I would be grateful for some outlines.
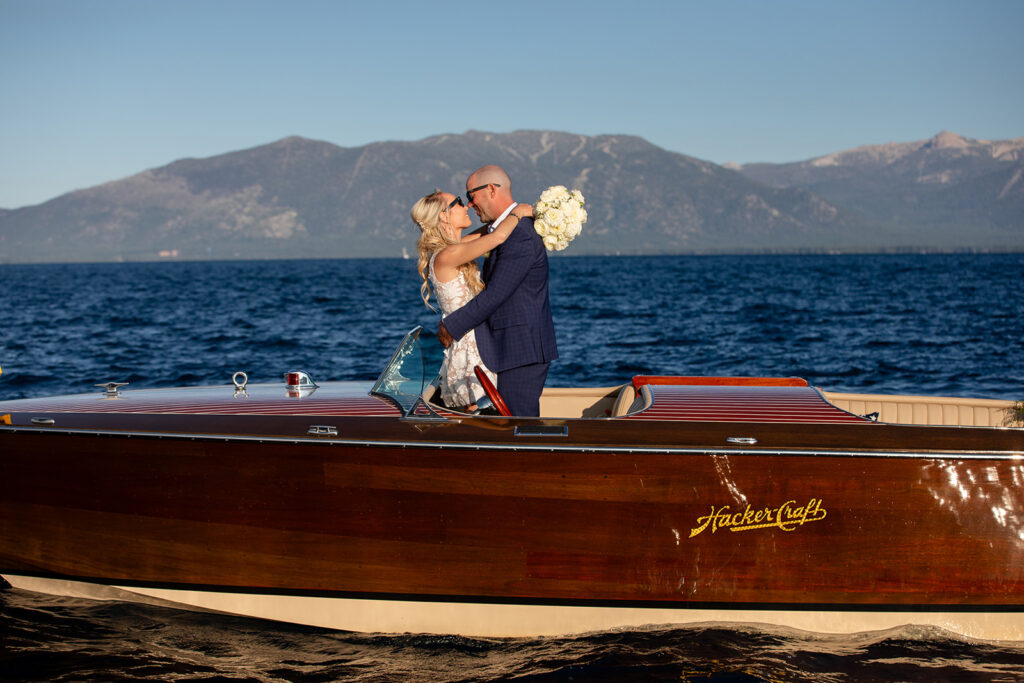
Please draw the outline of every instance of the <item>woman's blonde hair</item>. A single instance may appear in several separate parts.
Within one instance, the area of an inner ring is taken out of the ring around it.
[[[436,190],[416,201],[411,210],[412,220],[417,224],[421,233],[417,242],[418,258],[418,270],[423,281],[420,288],[421,296],[428,307],[436,311],[429,301],[431,290],[429,282],[429,265],[432,254],[452,244],[457,244],[458,240],[449,236],[442,225],[441,216],[450,210],[440,190]],[[475,261],[472,260],[457,267],[465,278],[471,296],[476,296],[484,287]]]

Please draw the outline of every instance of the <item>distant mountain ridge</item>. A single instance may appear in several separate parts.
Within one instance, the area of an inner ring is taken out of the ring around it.
[[[733,167],[752,179],[774,187],[801,187],[841,206],[897,228],[957,229],[968,230],[979,236],[1004,236],[1009,244],[1022,245],[1024,229],[1024,138],[999,141],[978,140],[943,131],[930,139],[916,142],[864,146],[799,162],[780,164],[751,164]]]
[[[513,195],[530,202],[548,185],[564,184],[584,192],[590,217],[583,233],[565,253],[667,253],[919,249],[1024,249],[1020,141],[986,143],[944,133],[932,139],[930,148],[917,143],[864,147],[794,164],[751,164],[734,169],[662,149],[638,137],[623,135],[586,136],[552,131],[521,131],[505,134],[470,131],[409,142],[381,142],[350,148],[298,137],[204,159],[185,159],[120,180],[69,193],[39,205],[0,212],[0,262],[397,256],[413,249],[417,232],[408,215],[413,201],[436,187],[462,192],[467,174],[486,162],[502,164],[514,179]],[[937,186],[974,200],[946,207],[951,197],[928,191]],[[891,193],[885,209],[865,199],[865,193]],[[927,216],[942,218],[929,224],[915,221]]]

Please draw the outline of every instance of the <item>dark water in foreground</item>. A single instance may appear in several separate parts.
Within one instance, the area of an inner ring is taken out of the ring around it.
[[[914,627],[850,636],[824,636],[772,628],[704,626],[611,632],[568,638],[502,640],[423,635],[384,636],[343,633],[249,619],[136,605],[110,604],[9,591],[0,594],[4,635],[0,680],[107,681],[161,680],[168,681],[501,681],[652,681],[711,682],[798,681],[1024,681],[1024,648],[963,642],[936,630]]]
[[[965,255],[563,258],[552,260],[552,302],[562,359],[553,364],[548,385],[619,384],[635,374],[795,375],[832,390],[1024,398],[1024,254]],[[825,636],[749,626],[636,630],[575,637],[507,641],[451,637],[359,635],[145,606],[100,603],[0,590],[0,680],[118,681],[122,680],[385,681],[634,681],[1024,681],[1024,648],[969,642],[918,626],[857,636]],[[434,330],[437,317],[421,305],[413,262],[396,260],[0,266],[0,286],[5,304],[0,330],[0,399],[93,391],[92,384],[112,380],[131,382],[131,388],[228,383],[233,372],[245,369],[252,382],[278,381],[287,369],[306,369],[317,379],[374,379],[405,332],[417,323]]]

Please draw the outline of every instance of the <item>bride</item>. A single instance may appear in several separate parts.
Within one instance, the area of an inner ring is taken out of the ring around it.
[[[438,190],[417,201],[412,208],[411,217],[421,231],[417,244],[419,272],[423,280],[420,291],[425,304],[432,309],[429,299],[431,291],[435,293],[443,317],[462,307],[484,289],[475,260],[504,242],[515,228],[520,218],[531,212],[529,207],[518,207],[488,234],[482,230],[462,237],[461,232],[473,224],[461,197]],[[497,376],[485,367],[478,351],[473,330],[447,348],[440,373],[441,398],[447,406],[468,411],[477,410],[476,402],[485,394],[475,375],[474,367],[479,364],[493,383]]]

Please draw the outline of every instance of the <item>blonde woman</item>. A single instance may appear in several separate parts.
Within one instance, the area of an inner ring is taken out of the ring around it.
[[[462,237],[461,232],[473,224],[461,197],[438,190],[416,201],[410,215],[421,231],[417,244],[419,272],[422,278],[421,295],[426,305],[432,309],[429,299],[433,290],[441,309],[443,317],[465,305],[484,288],[475,260],[504,242],[512,232],[521,217],[533,214],[530,206],[519,207],[489,233],[479,231]],[[474,367],[479,364],[494,383],[497,377],[484,364],[480,357],[474,333],[471,331],[446,349],[440,375],[441,398],[447,406],[470,411],[476,410],[476,403],[485,393],[475,376]]]

